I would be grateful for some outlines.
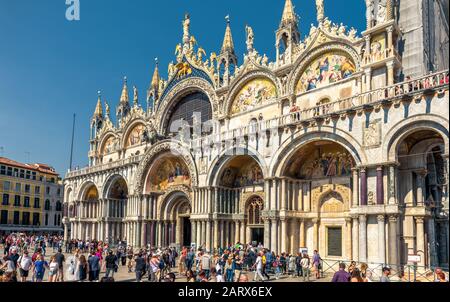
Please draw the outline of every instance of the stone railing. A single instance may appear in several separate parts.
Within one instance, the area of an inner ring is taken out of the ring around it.
[[[142,159],[144,155],[136,155],[138,156],[133,156],[128,158],[108,163],[85,168],[71,171],[66,174],[66,179],[75,177],[94,173],[106,170],[108,170],[124,166],[126,165],[139,163]]]
[[[364,65],[368,65],[374,63],[393,57],[397,58],[398,61],[402,61],[400,56],[395,48],[385,48],[387,49],[381,51],[364,55],[363,61]]]
[[[302,123],[306,121],[344,113],[350,110],[354,110],[363,109],[365,106],[372,105],[385,101],[397,99],[401,99],[410,95],[426,92],[430,90],[438,90],[449,86],[449,70],[440,72],[431,74],[392,85],[362,93],[348,98],[306,109],[295,111],[273,119],[260,121],[249,125],[238,128],[225,131],[219,134],[214,134],[191,141],[191,148],[196,149],[205,146],[246,136],[254,135],[256,133]]]

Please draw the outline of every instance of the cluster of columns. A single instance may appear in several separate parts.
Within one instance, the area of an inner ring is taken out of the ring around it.
[[[250,239],[250,229],[246,227],[246,223],[244,220],[223,219],[219,220],[195,220],[191,221],[191,231],[193,242],[198,246],[204,246],[207,250],[211,250],[215,248],[228,246],[238,242],[245,243]]]

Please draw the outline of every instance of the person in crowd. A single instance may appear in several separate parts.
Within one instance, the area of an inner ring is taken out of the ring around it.
[[[236,255],[233,260],[232,268],[233,270],[234,277],[235,282],[238,282],[240,277],[242,273],[242,268],[243,262],[242,258],[238,255]]]
[[[296,257],[293,255],[289,255],[288,260],[288,273],[290,277],[295,277],[296,267]]]
[[[92,249],[91,254],[88,258],[89,270],[89,281],[93,282],[97,282],[99,281],[100,265],[100,260],[95,251],[93,250]]]
[[[245,274],[241,274],[238,280],[239,283],[248,283],[249,281],[248,276]]]
[[[215,272],[216,282],[224,282],[224,279],[223,274],[224,270],[223,263],[221,259],[217,259],[216,262],[215,268]]]
[[[50,258],[49,269],[49,282],[56,282],[57,280],[58,269],[59,267],[58,263],[56,260],[55,256],[53,256]]]
[[[440,272],[436,274],[438,282],[448,282],[448,280],[444,272],[440,271]]]
[[[258,255],[258,256],[253,267],[255,269],[254,281],[258,281],[258,276],[262,282],[264,279],[263,275],[266,276],[268,282],[270,279],[270,278],[265,272],[263,269],[264,266],[263,261],[263,257],[264,253],[262,252],[261,251]]]
[[[89,266],[85,256],[84,255],[80,255],[79,258],[79,260],[77,264],[78,268],[77,269],[78,275],[76,280],[82,282],[86,281],[88,274],[89,270]]]
[[[304,283],[307,279],[308,283],[310,280],[310,261],[309,256],[305,253],[301,261],[302,270],[303,278]]]
[[[302,269],[301,261],[302,259],[303,258],[301,253],[298,253],[296,257],[295,256],[296,273],[298,278],[302,276],[303,276]]]
[[[380,279],[380,282],[390,282],[390,278],[389,277],[391,273],[391,269],[388,267],[384,267],[382,270],[382,275]]]
[[[112,277],[110,278],[114,278],[114,273],[116,272],[117,268],[117,263],[118,259],[116,255],[115,256],[113,252],[111,249],[108,253],[108,255],[105,259],[106,271],[105,277],[107,278]]]
[[[351,275],[347,272],[345,271],[346,267],[345,263],[340,263],[339,265],[339,269],[334,275],[332,279],[332,282],[349,282],[351,277]]]
[[[27,282],[27,279],[29,275],[29,272],[33,264],[32,258],[29,255],[28,249],[23,252],[23,254],[18,260],[18,264],[21,281],[22,282]]]
[[[354,261],[352,261],[349,266],[348,269],[348,273],[351,275],[353,271],[356,267],[356,262]]]
[[[363,278],[361,276],[361,272],[358,268],[354,268],[356,269],[353,269],[351,276],[350,282],[364,282]]]
[[[320,255],[316,249],[314,252],[314,253],[312,261],[313,266],[315,274],[315,278],[318,279],[322,278],[321,277],[321,259]]]
[[[435,282],[440,282],[439,278],[439,274],[440,276],[442,272],[443,273],[445,277],[445,273],[441,270],[443,269],[439,267],[436,268],[435,269],[435,273],[436,277]],[[449,280],[447,276],[446,277],[446,282],[450,281]]]
[[[233,282],[233,271],[232,264],[233,260],[230,256],[225,263],[225,264],[224,268],[226,273],[226,282]]]
[[[64,269],[65,257],[63,253],[61,248],[58,248],[58,250],[56,254],[54,255],[55,259],[56,263],[57,261],[58,267],[57,274],[55,279],[60,282],[64,282]]]
[[[145,275],[146,271],[146,263],[141,252],[135,256],[135,268],[136,282],[142,282],[142,277]]]
[[[35,278],[35,282],[42,282],[44,278],[46,269],[49,269],[49,265],[48,265],[47,261],[44,260],[44,256],[42,255],[38,255],[37,260],[34,262],[33,267],[34,274]]]
[[[196,278],[195,274],[192,270],[188,270],[186,274],[186,278],[187,282],[196,282]]]
[[[180,274],[186,274],[186,259],[188,251],[186,247],[183,247],[181,253],[179,261],[179,270]]]
[[[282,264],[280,260],[280,256],[277,256],[273,262],[272,265],[275,271],[275,279],[278,280],[279,280],[282,273]]]
[[[148,280],[151,282],[157,282],[157,277],[159,270],[159,260],[157,255],[153,255],[150,260],[148,266]]]
[[[199,282],[208,282],[208,278],[206,277],[206,273],[203,271],[201,271],[198,276]]]
[[[208,252],[205,252],[202,256],[201,254],[200,266],[200,270],[204,272],[206,276],[207,279],[209,279],[211,270],[211,257]]]

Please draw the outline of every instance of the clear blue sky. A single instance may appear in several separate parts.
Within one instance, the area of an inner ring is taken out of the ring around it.
[[[181,41],[182,35],[181,22],[185,12],[191,13],[191,34],[195,35],[199,43],[208,53],[220,50],[225,28],[225,16],[229,13],[237,52],[241,63],[245,47],[245,24],[252,26],[255,33],[255,47],[261,53],[266,53],[273,61],[275,49],[275,31],[278,27],[285,0],[224,0],[168,0],[160,1],[138,0],[81,0],[81,20],[69,22],[65,17],[66,7],[65,0],[0,0],[0,147],[4,148],[4,156],[20,161],[41,162],[53,165],[63,176],[68,168],[73,113],[77,113],[77,120],[74,155],[74,166],[84,167],[88,161],[89,122],[95,108],[98,90],[102,91],[103,98],[109,100],[112,110],[117,104],[120,96],[123,76],[127,75],[129,86],[136,85],[139,90],[141,104],[145,104],[146,91],[153,72],[155,56],[159,58],[163,76],[167,73],[167,64],[174,59],[175,45]],[[355,27],[360,32],[365,29],[365,0],[325,0],[325,13],[332,21]],[[309,32],[310,23],[315,23],[315,0],[293,0],[300,21],[302,37]]]

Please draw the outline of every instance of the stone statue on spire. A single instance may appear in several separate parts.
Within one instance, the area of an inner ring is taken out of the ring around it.
[[[325,17],[324,10],[324,1],[322,0],[316,0],[317,16],[317,20],[320,25],[323,21]]]
[[[190,41],[190,35],[189,31],[190,27],[190,17],[188,13],[186,13],[185,16],[185,18],[183,22],[183,43],[186,45],[188,45]]]
[[[246,25],[246,34],[247,40],[246,38],[247,49],[249,53],[252,53],[254,50],[254,34],[253,30],[250,26]]]
[[[136,108],[138,105],[138,94],[137,87],[135,86],[133,86],[133,104]]]

